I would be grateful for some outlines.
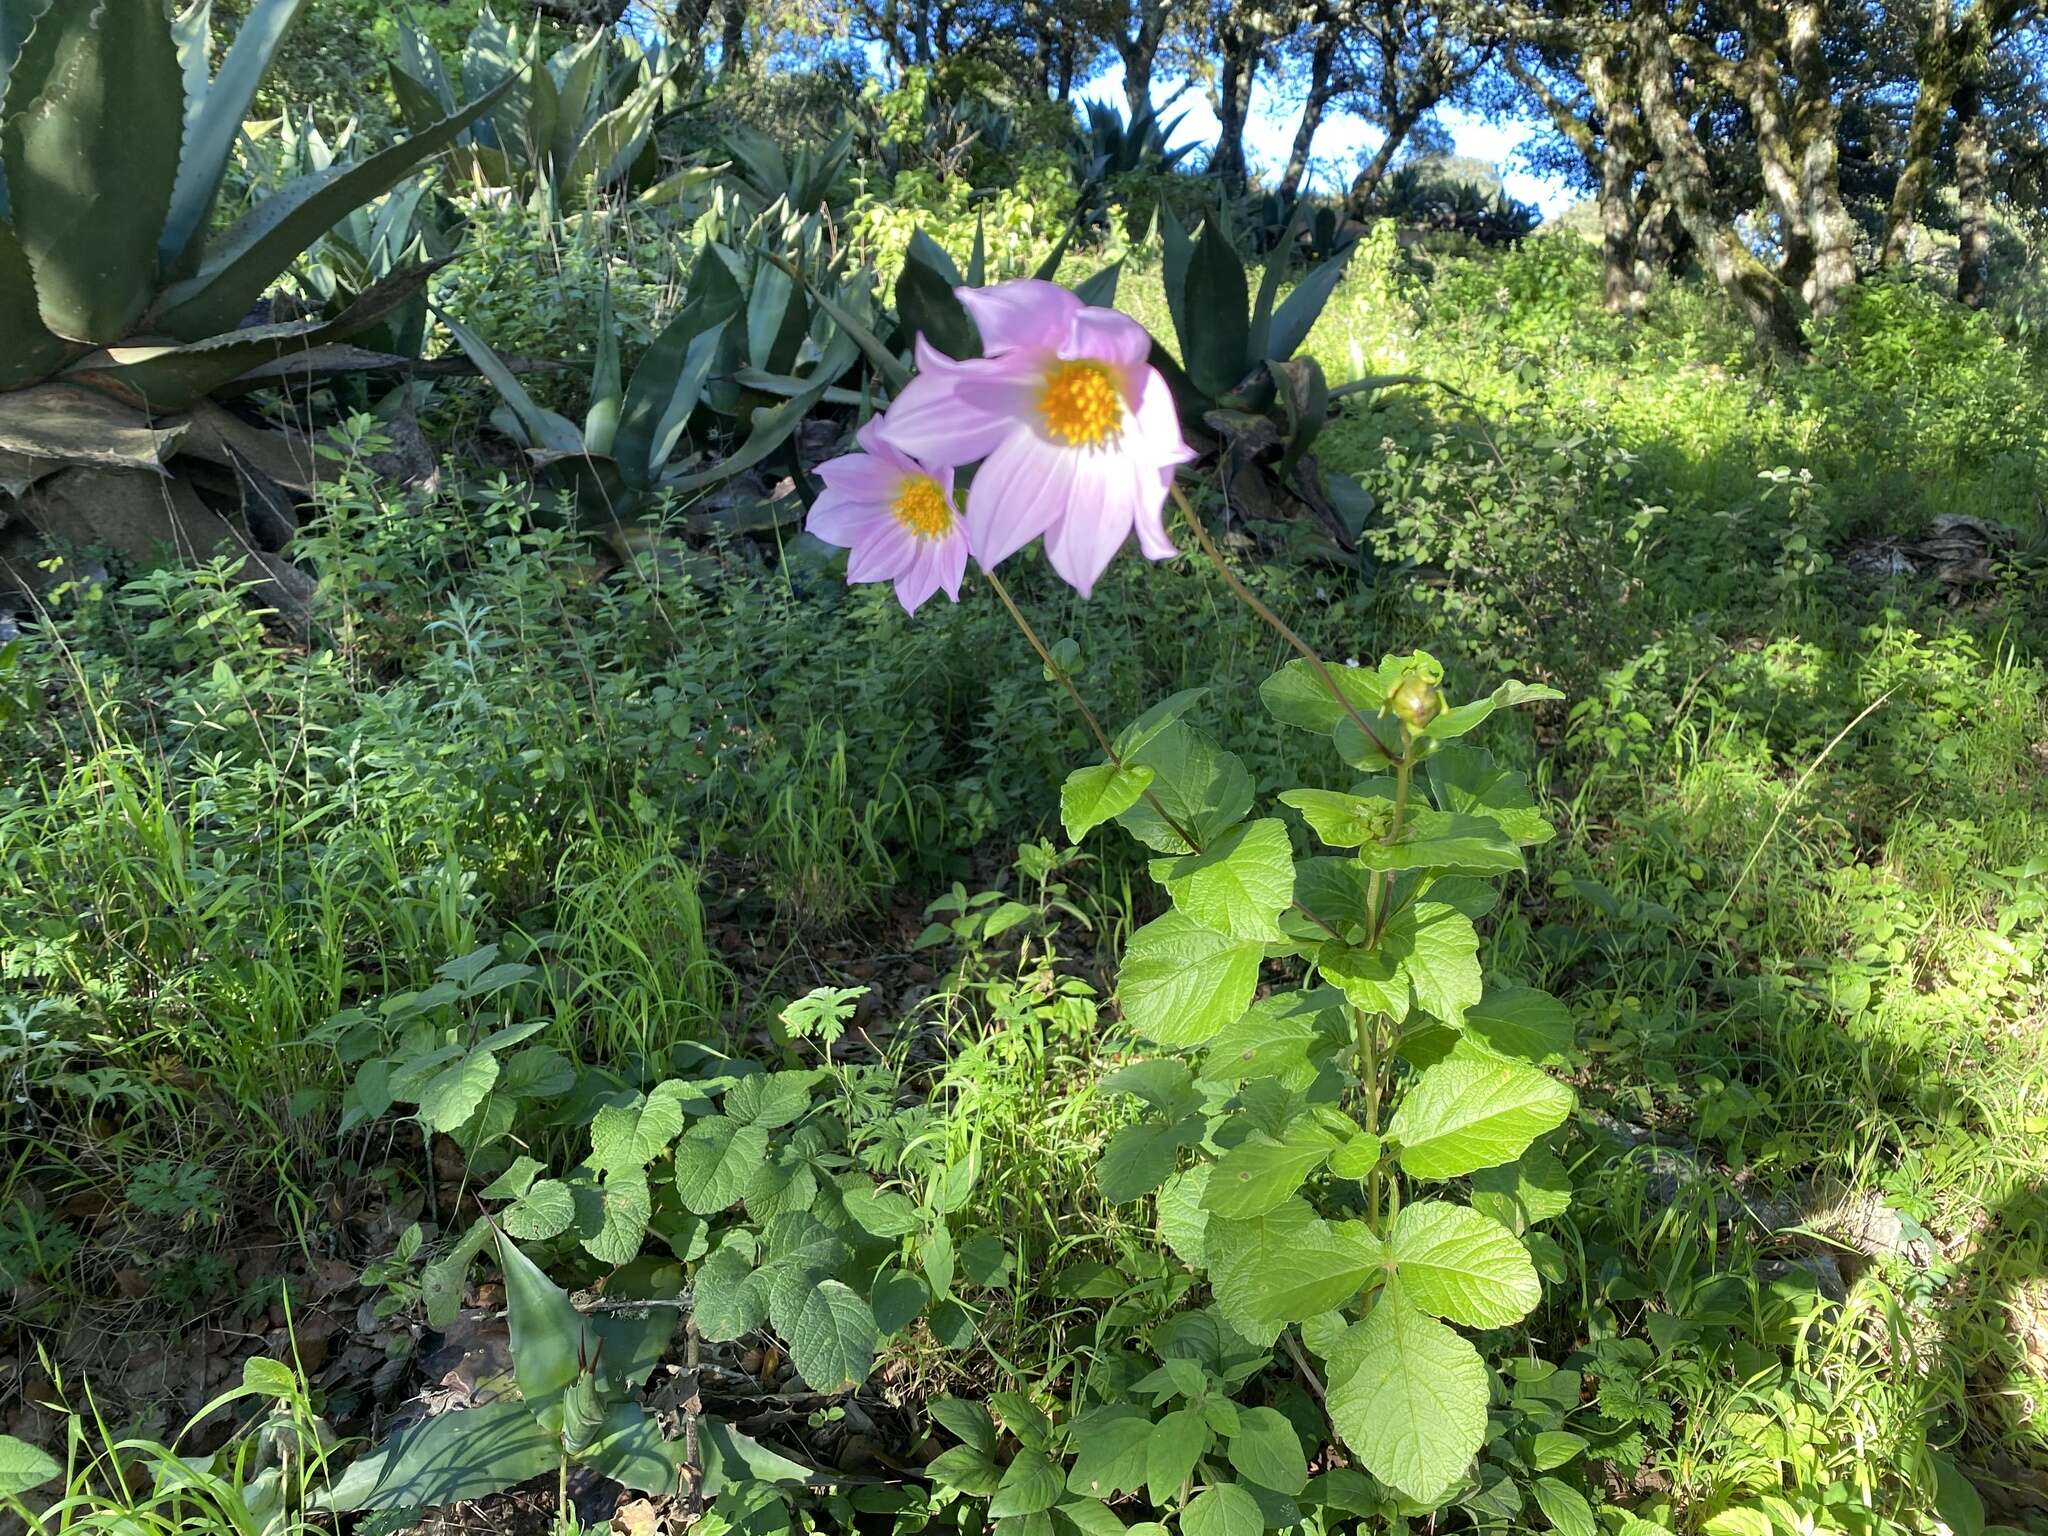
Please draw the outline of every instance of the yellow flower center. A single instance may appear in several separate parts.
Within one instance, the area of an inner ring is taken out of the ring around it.
[[[1121,425],[1124,413],[1124,401],[1107,367],[1092,361],[1059,362],[1048,374],[1038,402],[1048,434],[1073,446],[1093,446],[1113,436]]]
[[[917,537],[929,539],[943,536],[952,526],[952,512],[938,483],[926,476],[906,476],[890,510],[897,521]]]

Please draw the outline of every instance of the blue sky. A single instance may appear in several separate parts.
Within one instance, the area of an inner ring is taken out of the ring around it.
[[[1549,217],[1575,202],[1577,195],[1559,182],[1535,176],[1511,162],[1514,150],[1533,132],[1528,123],[1491,123],[1459,112],[1439,112],[1439,118],[1450,133],[1458,152],[1502,167],[1510,195],[1541,208]],[[1313,145],[1309,185],[1330,192],[1347,185],[1364,158],[1381,141],[1379,131],[1354,116],[1329,116],[1320,126]],[[1277,172],[1284,166],[1299,118],[1299,105],[1276,96],[1263,81],[1255,84],[1246,135],[1246,150],[1255,171]],[[1219,129],[1206,92],[1198,86],[1182,94],[1168,113],[1185,112],[1171,142],[1213,142]],[[1124,107],[1122,67],[1120,63],[1075,92],[1078,97]],[[1154,100],[1164,100],[1181,82],[1165,79],[1154,83]]]

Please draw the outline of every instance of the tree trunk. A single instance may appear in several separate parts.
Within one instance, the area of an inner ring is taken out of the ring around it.
[[[1814,267],[1815,247],[1775,71],[1751,60],[1743,70],[1748,82],[1745,95],[1766,195],[1777,218],[1780,247],[1779,281],[1790,290],[1801,289]]]
[[[1658,181],[1716,280],[1768,347],[1795,352],[1804,350],[1800,313],[1789,292],[1731,228],[1722,223],[1713,212],[1709,162],[1680,106],[1673,81],[1675,64],[1661,10],[1644,8],[1635,27],[1635,75],[1645,124],[1660,156]]]
[[[1839,166],[1839,117],[1823,46],[1823,18],[1820,0],[1801,0],[1786,7],[1787,53],[1797,84],[1793,118],[1794,133],[1800,145],[1799,190],[1807,228],[1812,244],[1812,264],[1802,292],[1812,313],[1821,317],[1833,312],[1845,292],[1856,282],[1855,243],[1857,230],[1841,197]]]
[[[1331,96],[1330,84],[1340,33],[1338,22],[1331,18],[1321,24],[1312,50],[1307,93],[1280,187],[1282,201],[1291,203],[1297,196],[1308,165],[1313,141]]]
[[[1640,223],[1636,181],[1647,157],[1642,125],[1632,91],[1622,78],[1619,57],[1607,51],[1588,51],[1581,71],[1604,130],[1599,150],[1600,185],[1597,205],[1601,224],[1603,256],[1603,300],[1608,311],[1639,315],[1647,305],[1647,274],[1639,267]]]
[[[720,74],[721,78],[727,78],[744,69],[746,62],[746,15],[743,0],[723,0],[722,12]]]
[[[1932,7],[1931,32],[1921,45],[1920,76],[1906,140],[1904,158],[1889,208],[1881,260],[1886,268],[1898,267],[1906,261],[1932,176],[1942,132],[1956,90],[1950,45],[1950,8],[1946,0],[1936,0]]]
[[[1385,178],[1394,157],[1413,125],[1413,120],[1397,117],[1387,122],[1385,138],[1368,163],[1354,180],[1347,196],[1347,213],[1354,218],[1362,217],[1378,187]]]
[[[1249,27],[1226,21],[1218,30],[1222,49],[1218,108],[1219,138],[1211,168],[1218,177],[1227,196],[1234,198],[1244,195],[1249,175],[1244,146],[1244,135],[1258,60],[1256,40]]]
[[[1972,308],[1981,308],[1986,301],[1989,275],[1989,137],[1980,84],[1975,78],[1966,81],[1954,96],[1957,125],[1956,151],[1959,221],[1957,300]]]

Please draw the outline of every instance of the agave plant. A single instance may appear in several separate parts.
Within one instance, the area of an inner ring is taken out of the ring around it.
[[[1076,184],[1084,186],[1143,170],[1169,172],[1196,147],[1191,143],[1174,149],[1169,142],[1184,113],[1162,122],[1156,109],[1148,106],[1127,119],[1120,110],[1108,103],[1091,101],[1086,104],[1087,120],[1072,160]]]
[[[623,379],[609,292],[601,300],[595,364],[587,409],[581,424],[536,404],[488,345],[460,323],[441,317],[469,357],[494,385],[503,403],[492,423],[525,448],[544,488],[571,494],[579,522],[628,554],[647,538],[647,521],[665,495],[684,499],[712,490],[766,464],[791,443],[806,417],[822,400],[859,401],[833,388],[860,358],[854,338],[807,298],[807,285],[791,272],[744,249],[713,242],[702,247],[681,308],[655,337],[628,381]],[[724,526],[747,528],[794,511],[794,505],[767,502]],[[840,290],[834,307],[863,306],[865,290]]]
[[[854,132],[850,126],[823,146],[801,145],[786,153],[781,143],[750,125],[737,125],[727,130],[723,138],[732,158],[731,174],[737,187],[744,190],[755,209],[764,210],[780,200],[800,215],[837,207],[843,190],[843,174],[851,156]]]
[[[662,49],[649,50],[601,29],[543,59],[537,29],[522,42],[518,27],[506,25],[486,6],[453,69],[409,23],[401,23],[393,87],[403,118],[416,128],[456,112],[461,96],[502,93],[487,116],[470,126],[446,158],[459,179],[477,188],[505,188],[521,199],[543,192],[554,207],[622,187],[637,191],[653,181],[658,165],[652,132],[661,113],[681,107],[678,67]]]
[[[216,405],[210,396],[353,366],[360,354],[335,346],[398,311],[424,284],[427,265],[395,266],[334,315],[267,323],[247,323],[281,273],[349,211],[389,190],[498,102],[492,92],[389,148],[291,180],[219,230],[213,216],[230,153],[260,79],[305,0],[257,0],[216,73],[210,66],[206,0],[172,20],[154,0],[0,0],[0,337],[0,504],[12,499],[42,533],[147,559],[164,542],[188,551],[246,542],[202,493],[196,476],[168,473],[176,455],[230,469],[223,495],[247,490],[248,468],[302,489],[312,473],[304,442],[257,429]],[[259,553],[288,597],[297,573]]]

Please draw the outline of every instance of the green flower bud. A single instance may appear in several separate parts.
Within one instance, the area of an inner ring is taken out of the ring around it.
[[[1411,672],[1405,676],[1389,698],[1391,711],[1410,729],[1420,731],[1443,710],[1444,702],[1440,690],[1424,676]]]

